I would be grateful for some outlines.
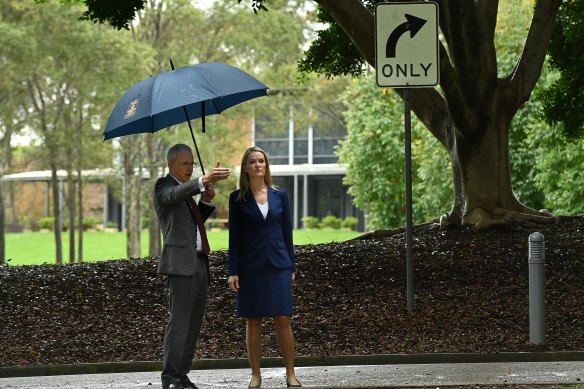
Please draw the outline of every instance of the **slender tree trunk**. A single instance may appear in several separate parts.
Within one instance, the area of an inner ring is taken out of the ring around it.
[[[0,141],[0,154],[2,157],[0,161],[0,265],[4,264],[6,263],[5,240],[5,226],[6,222],[4,198],[4,186],[1,180],[6,170],[10,167],[11,153],[10,147],[11,135],[11,130],[6,128],[4,137]]]
[[[66,198],[68,211],[69,229],[69,263],[76,263],[75,236],[75,217],[76,213],[75,198],[75,180],[72,174],[72,171],[68,171],[68,192]]]
[[[78,234],[78,242],[77,246],[78,252],[77,258],[79,263],[83,262],[83,234],[84,230],[83,221],[83,214],[84,210],[83,203],[83,181],[82,172],[79,167],[77,170],[78,181],[77,190],[77,204]]]
[[[2,163],[0,163],[0,265],[6,264],[5,243],[5,214],[4,210],[3,191],[3,187],[1,179],[3,175],[3,170]]]
[[[83,262],[83,233],[84,229],[83,220],[83,214],[84,210],[83,205],[83,181],[84,179],[82,173],[84,165],[83,153],[84,145],[84,134],[83,130],[84,126],[84,120],[83,109],[79,107],[77,111],[78,115],[76,129],[78,144],[73,149],[73,153],[76,161],[75,166],[76,166],[77,180],[76,192],[77,202],[77,216],[78,224],[77,222],[78,232],[78,252],[77,257],[79,263]],[[81,107],[84,104],[80,104]]]
[[[10,210],[11,210],[9,217],[10,217],[10,223],[19,223],[19,219],[16,211],[15,200],[15,195],[14,184],[12,183],[8,183],[9,201]]]
[[[60,191],[58,179],[57,174],[57,168],[51,163],[51,182],[53,197],[53,214],[55,221],[54,238],[55,236],[55,246],[56,264],[63,264],[62,235],[62,225],[61,212],[60,195]]]
[[[149,203],[149,257],[156,257],[160,256],[161,252],[161,232],[159,223],[157,215],[155,210],[151,201]],[[153,192],[153,183],[150,188]]]
[[[124,161],[124,174],[125,178],[124,182],[125,188],[125,211],[127,242],[127,254],[128,258],[141,258],[141,241],[140,236],[141,228],[140,211],[141,201],[140,203],[141,189],[140,156],[140,142],[136,141],[137,135],[130,141],[126,142],[125,146]],[[138,167],[138,172],[135,171],[135,167]]]
[[[156,257],[160,255],[161,251],[161,235],[159,222],[152,201],[148,201],[148,208],[149,230],[149,257]],[[153,193],[154,186],[158,173],[156,162],[158,157],[154,143],[154,137],[148,136],[147,139],[147,159],[149,163],[148,167],[149,173],[149,193]]]

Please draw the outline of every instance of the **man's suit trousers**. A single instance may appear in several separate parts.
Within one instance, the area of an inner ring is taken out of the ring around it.
[[[190,370],[202,324],[207,297],[209,283],[208,276],[208,270],[204,272],[198,272],[191,276],[169,275],[165,276],[165,282],[168,289],[170,316],[165,332],[163,356],[163,365],[162,380],[163,384],[167,384],[180,381],[180,377],[186,375]],[[201,257],[196,260],[203,260]]]

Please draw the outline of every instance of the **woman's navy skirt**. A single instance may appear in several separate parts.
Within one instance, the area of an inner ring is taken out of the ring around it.
[[[291,269],[279,269],[269,264],[262,269],[250,271],[240,271],[239,278],[239,284],[240,288],[236,297],[237,313],[238,317],[254,318],[284,316],[291,316],[293,311],[292,304],[292,292]]]

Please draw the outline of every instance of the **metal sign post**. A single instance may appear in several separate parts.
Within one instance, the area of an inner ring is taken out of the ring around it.
[[[406,197],[406,253],[407,309],[411,312],[414,308],[413,284],[414,280],[413,250],[412,195],[411,150],[411,120],[410,87],[433,87],[439,84],[438,5],[430,0],[423,2],[413,2],[379,3],[376,7],[375,21],[376,73],[377,84],[382,87],[404,88],[403,98],[405,106],[405,153]]]
[[[405,163],[406,171],[405,175],[406,181],[406,269],[407,291],[407,308],[410,313],[414,310],[413,279],[413,275],[414,271],[413,267],[412,236],[412,228],[413,224],[412,219],[413,212],[412,205],[412,185],[411,162],[411,120],[410,97],[410,89],[406,88],[404,91],[405,117]]]

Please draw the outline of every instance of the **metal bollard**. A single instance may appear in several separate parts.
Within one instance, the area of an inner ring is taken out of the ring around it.
[[[541,344],[545,343],[545,333],[546,331],[545,320],[545,243],[544,236],[538,232],[534,232],[529,237],[529,313],[530,337],[530,342],[534,344]]]

